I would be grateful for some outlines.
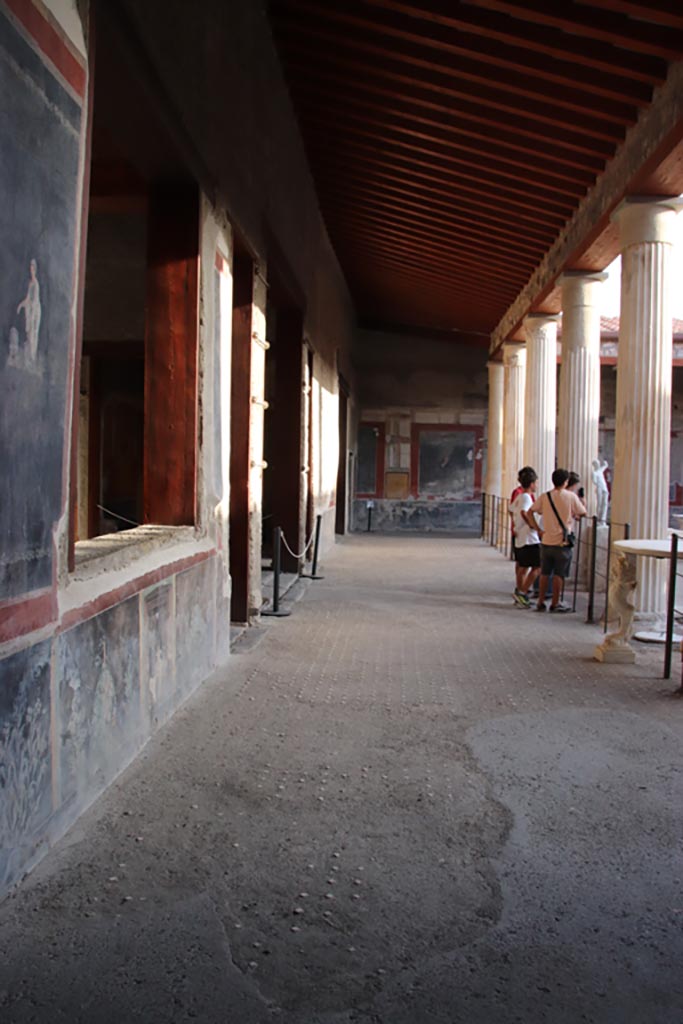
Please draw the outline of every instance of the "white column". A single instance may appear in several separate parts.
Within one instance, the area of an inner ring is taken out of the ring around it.
[[[617,372],[616,427],[611,516],[614,525],[629,521],[633,538],[663,539],[667,536],[669,513],[669,485],[672,359],[672,339],[671,270],[675,216],[680,206],[676,199],[648,199],[628,199],[617,210],[614,217],[619,227],[622,258],[621,283],[621,304]],[[653,559],[640,559],[635,607],[638,612],[662,613],[665,606],[665,567]],[[616,538],[620,527],[613,527]]]
[[[502,495],[503,448],[503,412],[504,390],[504,367],[502,362],[487,362],[488,380],[487,467],[485,488],[486,494]]]
[[[523,463],[524,411],[526,364],[526,350],[522,343],[508,342],[503,347],[504,383],[503,441],[503,471],[502,488],[503,496],[508,498],[517,484],[517,474]]]
[[[552,485],[551,476],[555,466],[555,445],[557,386],[557,316],[543,313],[528,315],[523,322],[527,339],[527,363],[525,397],[524,440],[524,464],[532,467],[538,475],[538,491],[548,490]]]
[[[598,435],[600,408],[600,294],[602,282],[608,277],[605,273],[566,272],[560,279],[562,291],[562,359],[561,363],[557,445],[557,460],[560,467],[577,472],[585,489],[586,503],[589,515],[593,515],[595,502],[591,476],[593,459],[598,458]]]

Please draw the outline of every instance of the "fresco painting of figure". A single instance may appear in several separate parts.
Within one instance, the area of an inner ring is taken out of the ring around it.
[[[37,260],[32,258],[29,265],[29,280],[25,297],[18,305],[16,310],[17,316],[24,312],[25,334],[25,340],[22,345],[16,328],[12,328],[10,332],[10,355],[9,362],[13,365],[22,365],[27,368],[34,368],[37,363],[39,336],[42,313],[40,294],[40,286],[37,275]]]

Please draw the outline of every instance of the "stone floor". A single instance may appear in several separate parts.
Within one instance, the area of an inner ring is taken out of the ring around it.
[[[262,1024],[275,1019],[290,1024],[578,1024],[679,1024],[683,1019],[683,703],[670,695],[676,684],[661,681],[661,651],[643,648],[636,666],[597,665],[590,656],[600,632],[577,616],[553,617],[515,608],[510,597],[511,566],[476,540],[359,536],[339,545],[323,567],[326,579],[305,585],[289,619],[270,619],[237,644],[229,669],[208,682],[12,897],[0,907],[0,1018],[4,1023],[43,1022]]]

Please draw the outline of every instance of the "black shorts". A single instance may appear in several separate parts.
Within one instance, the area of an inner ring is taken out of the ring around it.
[[[515,555],[518,565],[523,568],[538,568],[541,563],[541,548],[540,544],[528,544],[515,549]]]
[[[542,545],[541,560],[541,571],[544,576],[548,576],[553,573],[560,578],[564,579],[569,575],[571,564],[573,548],[566,546],[552,546]]]

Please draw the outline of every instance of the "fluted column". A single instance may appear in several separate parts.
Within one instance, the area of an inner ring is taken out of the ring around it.
[[[547,490],[552,486],[551,476],[555,466],[555,443],[557,388],[557,316],[548,314],[531,314],[525,318],[524,325],[527,341],[527,363],[525,395],[524,442],[523,463],[534,468],[538,476],[538,491]]]
[[[504,390],[504,365],[500,362],[488,362],[487,366],[488,370],[488,415],[487,432],[488,436],[487,451],[487,466],[485,490],[488,494],[502,495],[503,445],[503,412]]]
[[[559,466],[577,472],[585,489],[586,504],[589,515],[594,514],[595,499],[591,476],[593,459],[598,458],[598,435],[600,408],[600,313],[599,302],[601,285],[608,275],[600,273],[568,272],[560,280],[562,291],[562,360],[561,364],[557,443],[557,460]]]
[[[636,200],[625,201],[614,214],[620,230],[620,246],[622,255],[620,324],[617,369],[616,428],[611,517],[613,523],[630,522],[632,538],[666,538],[668,525],[672,357],[671,269],[674,225],[679,206],[678,200]],[[635,609],[641,612],[662,613],[665,605],[665,568],[651,559],[642,559],[639,567]]]
[[[523,344],[510,342],[503,346],[504,383],[503,420],[503,473],[502,486],[503,496],[508,497],[517,484],[517,474],[523,463],[524,413],[526,362],[526,352]]]

